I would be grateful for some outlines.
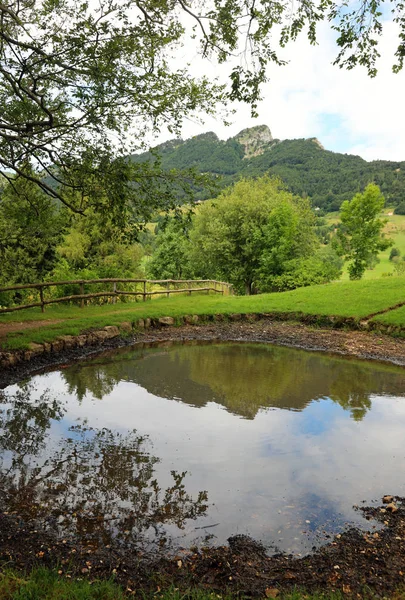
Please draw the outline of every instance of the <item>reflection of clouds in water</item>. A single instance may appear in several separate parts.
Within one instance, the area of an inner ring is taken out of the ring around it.
[[[405,379],[403,370],[311,354],[292,352],[296,372],[302,356],[304,361],[300,378],[282,372],[282,359],[288,361],[289,349],[264,354],[270,359],[279,358],[269,371],[274,399],[285,404],[284,393],[296,410],[258,408],[257,399],[266,398],[264,378],[260,380],[261,392],[255,395],[254,378],[249,384],[253,410],[246,406],[246,392],[241,397],[243,401],[228,404],[228,410],[208,399],[219,396],[208,391],[207,371],[200,373],[200,388],[193,383],[191,404],[158,397],[132,381],[119,381],[123,372],[136,379],[137,368],[143,361],[135,361],[135,368],[125,359],[125,368],[117,362],[108,377],[104,378],[101,370],[110,366],[99,364],[94,375],[88,362],[82,371],[78,365],[68,375],[70,389],[74,389],[75,377],[81,378],[80,390],[107,379],[109,391],[102,400],[95,400],[89,391],[77,402],[58,372],[34,378],[39,393],[46,387],[70,402],[62,429],[59,423],[53,426],[53,432],[60,440],[70,425],[86,418],[92,427],[107,427],[123,432],[133,428],[151,437],[154,454],[163,460],[156,467],[157,478],[162,488],[170,484],[169,470],[190,471],[186,489],[191,495],[207,488],[211,507],[206,517],[188,526],[190,539],[197,534],[194,527],[220,522],[213,532],[220,543],[233,533],[248,533],[265,541],[279,541],[280,548],[311,548],[312,541],[303,543],[302,531],[330,525],[330,519],[361,521],[352,509],[352,504],[380,497],[387,492],[399,494],[405,491],[398,475],[405,463],[405,445],[403,441],[405,418],[405,399],[380,394],[397,392]],[[168,354],[151,355],[147,367],[153,374],[153,389],[159,389],[159,370],[154,369],[154,359],[168,362],[162,374],[171,371],[172,391],[180,388],[187,403],[187,352],[198,352],[198,347],[185,348],[178,361]],[[196,379],[195,366],[208,364],[207,346],[202,359],[195,360],[193,375]],[[213,388],[223,390],[229,380],[229,374],[223,380],[213,382]],[[251,418],[242,419],[229,412],[230,405]],[[307,388],[300,389],[312,372],[315,379]],[[211,360],[215,361],[216,352],[213,346]],[[146,377],[148,370],[142,370],[142,378]],[[350,416],[362,418],[357,422]]]
[[[386,491],[402,492],[398,487],[397,466],[391,466],[393,456],[403,442],[404,400],[373,397],[376,415],[371,411],[362,423],[351,420],[343,409],[329,400],[316,401],[301,413],[280,410],[260,411],[253,422],[239,419],[213,403],[199,410],[174,401],[166,401],[152,396],[138,387],[123,383],[104,399],[101,412],[99,402],[87,401],[72,406],[68,415],[71,420],[85,416],[99,427],[110,425],[122,430],[132,426],[150,435],[157,456],[163,459],[156,469],[161,485],[168,485],[167,474],[170,468],[191,471],[188,487],[191,494],[206,488],[209,493],[209,502],[216,504],[202,523],[221,522],[214,532],[222,542],[232,533],[250,533],[259,538],[289,537],[284,530],[286,520],[297,523],[298,531],[304,530],[304,515],[318,509],[324,512],[324,520],[331,513],[356,522],[362,521],[351,509],[354,503],[379,497]],[[308,495],[324,499],[317,505],[312,505]],[[286,516],[284,506],[293,504],[296,508]],[[316,413],[316,427],[311,429],[311,413]],[[283,547],[290,547],[290,541],[282,540]],[[289,531],[300,536],[291,524]]]

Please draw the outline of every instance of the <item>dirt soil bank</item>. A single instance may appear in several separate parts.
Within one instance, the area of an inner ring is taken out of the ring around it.
[[[233,341],[262,342],[367,359],[394,363],[405,367],[405,339],[378,333],[326,328],[317,328],[298,323],[262,319],[254,322],[220,322],[176,327],[166,326],[134,332],[129,337],[112,339],[99,346],[88,346],[66,350],[56,354],[45,354],[35,357],[31,361],[18,364],[12,368],[0,370],[0,388],[16,382],[34,373],[98,354],[104,350],[140,343],[192,340]]]

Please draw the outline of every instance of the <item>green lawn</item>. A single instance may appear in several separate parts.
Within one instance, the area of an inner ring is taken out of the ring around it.
[[[374,321],[380,322],[386,325],[390,325],[403,328],[405,327],[405,307],[401,307],[391,311],[375,317],[373,320]]]
[[[306,315],[349,317],[360,319],[379,311],[387,309],[405,301],[405,277],[398,276],[371,280],[340,282],[303,288],[288,292],[250,296],[226,296],[200,295],[165,298],[144,302],[118,303],[114,305],[91,306],[81,309],[76,306],[51,306],[43,315],[38,308],[0,315],[0,336],[2,323],[15,323],[15,330],[8,334],[7,338],[0,337],[2,346],[9,349],[27,348],[30,342],[49,342],[61,335],[77,335],[84,331],[109,325],[118,325],[125,321],[136,322],[139,318],[169,316],[178,318],[188,314],[207,315],[219,313],[227,315],[234,313],[264,313],[279,312]],[[24,323],[29,321],[34,322],[39,320],[43,321],[37,327],[23,331]],[[405,327],[405,310],[401,314],[402,323]],[[56,323],[48,323],[43,319],[60,321]]]

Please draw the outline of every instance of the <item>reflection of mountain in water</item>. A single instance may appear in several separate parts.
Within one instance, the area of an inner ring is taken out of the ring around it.
[[[76,365],[62,372],[70,391],[76,393],[80,399],[88,392],[99,398],[108,393],[122,380],[132,381],[157,396],[178,400],[197,407],[201,407],[212,401],[219,403],[235,414],[248,418],[254,418],[260,408],[274,407],[292,410],[303,410],[311,401],[327,397],[338,403],[357,420],[362,419],[371,405],[370,396],[374,394],[402,395],[405,388],[405,373],[397,367],[327,356],[316,353],[262,344],[206,344],[196,343],[176,344],[168,348],[166,342],[165,347],[157,346],[134,350],[114,352],[81,366]]]

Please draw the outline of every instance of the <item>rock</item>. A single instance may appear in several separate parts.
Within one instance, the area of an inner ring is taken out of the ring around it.
[[[60,338],[58,338],[58,339],[53,342],[52,342],[51,346],[52,348],[52,352],[61,352],[64,348],[64,341]]]
[[[68,335],[63,335],[65,336],[60,336],[58,339],[62,340],[64,344],[64,348],[66,349],[70,349],[76,347],[77,343],[76,339],[74,336]]]
[[[258,320],[258,315],[254,313],[248,313],[244,315],[245,319],[249,322],[253,322]]]
[[[52,350],[52,344],[48,342],[44,342],[43,344],[44,352],[46,353],[50,353]]]
[[[8,359],[8,362],[10,366],[13,366],[17,364],[21,361],[21,355],[17,353],[10,353],[6,355]]]
[[[129,322],[122,322],[119,327],[121,331],[127,333],[131,333],[132,331],[132,324]]]
[[[185,315],[184,318],[184,322],[189,325],[193,325],[198,323],[199,319],[199,316],[197,315]]]
[[[8,368],[12,367],[16,365],[25,359],[24,355],[25,355],[25,351],[6,352],[0,353],[0,365],[4,368]],[[26,351],[27,353],[31,351]]]
[[[392,495],[384,495],[382,499],[382,502],[385,504],[389,504],[393,502],[394,498]]]
[[[101,344],[108,338],[108,334],[106,331],[100,330],[102,331],[97,331],[93,332],[89,335],[87,339],[88,343],[94,345]]]
[[[120,332],[117,326],[105,326],[104,329],[107,335],[106,339],[111,339],[117,337],[119,337],[120,333]]]
[[[144,327],[146,328],[150,328],[152,324],[152,322],[150,318],[146,318],[144,321]]]
[[[145,328],[145,320],[143,319],[139,319],[137,322],[137,327],[142,329]]]
[[[279,594],[280,593],[278,589],[276,588],[266,588],[265,593],[266,597],[269,598],[276,598]]]
[[[242,319],[242,315],[237,313],[234,313],[229,315],[229,319],[232,321],[240,321]]]
[[[224,321],[224,315],[222,314],[217,314],[213,315],[214,322],[215,321],[220,322]]]
[[[160,325],[167,326],[173,326],[175,323],[174,318],[170,317],[161,317],[157,320]]]
[[[29,344],[29,351],[33,353],[32,354],[33,356],[37,356],[44,353],[44,346],[41,344],[33,343],[33,342]]]
[[[87,335],[80,335],[76,337],[76,339],[77,345],[80,347],[84,347],[87,343],[88,342],[88,338]]]
[[[398,507],[392,502],[392,503],[387,504],[386,509],[392,513],[396,513],[398,511]]]
[[[271,132],[267,125],[260,125],[240,131],[234,138],[237,141],[244,147],[245,153],[244,159],[261,154],[268,148],[268,146],[273,140]]]

